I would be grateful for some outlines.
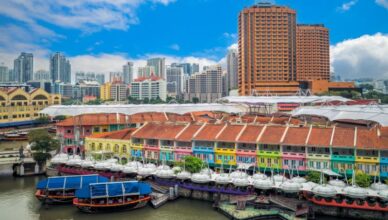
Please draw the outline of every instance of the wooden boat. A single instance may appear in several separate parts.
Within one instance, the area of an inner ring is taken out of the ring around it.
[[[39,181],[36,187],[37,190],[35,194],[36,198],[43,203],[50,204],[71,203],[75,195],[75,190],[83,188],[81,187],[87,186],[91,183],[109,182],[110,179],[96,175],[84,175],[82,176],[64,176],[50,177],[46,179]]]
[[[149,184],[141,182],[135,181],[129,181],[125,182],[96,183],[95,183],[76,191],[76,198],[74,198],[73,203],[77,208],[83,212],[90,213],[129,210],[137,209],[146,206],[151,199],[150,193],[151,195],[152,190]]]
[[[6,141],[23,141],[28,140],[28,138],[27,134],[21,133],[10,133],[8,134],[4,134],[3,140]]]

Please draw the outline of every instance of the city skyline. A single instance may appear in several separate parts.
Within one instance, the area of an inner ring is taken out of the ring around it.
[[[175,62],[182,63],[199,63],[203,66],[221,63],[225,69],[227,49],[235,44],[237,40],[237,17],[240,10],[253,4],[255,1],[225,1],[220,13],[202,18],[188,20],[180,13],[170,13],[183,11],[189,7],[193,10],[201,8],[206,15],[219,3],[213,0],[197,2],[176,0],[178,1],[139,1],[138,6],[127,2],[123,10],[133,9],[133,19],[137,21],[132,24],[126,16],[122,24],[115,24],[115,17],[111,17],[111,22],[97,21],[89,24],[80,22],[79,26],[70,22],[60,25],[55,19],[48,21],[37,15],[24,15],[34,22],[34,28],[62,36],[53,38],[52,42],[45,44],[42,38],[38,43],[33,39],[7,39],[8,34],[26,29],[26,24],[17,25],[24,22],[18,15],[9,15],[4,11],[0,11],[0,20],[4,21],[4,25],[0,26],[6,34],[0,40],[0,62],[4,62],[11,69],[10,59],[21,52],[34,52],[34,70],[47,70],[49,55],[58,51],[63,52],[72,64],[72,74],[78,71],[93,72],[105,72],[120,71],[125,63],[129,61],[134,62],[135,69],[139,66],[144,66],[147,58],[156,57],[166,57],[166,64]],[[380,24],[388,17],[387,2],[383,0],[371,1],[338,1],[334,2],[318,1],[311,2],[305,1],[283,1],[277,0],[276,4],[289,6],[298,12],[297,23],[322,23],[329,28],[331,34],[330,38],[332,62],[335,72],[343,78],[360,78],[367,71],[369,76],[376,78],[388,78],[388,65],[383,62],[383,58],[380,54],[384,54],[388,47],[387,27]],[[155,37],[149,24],[155,23],[156,31],[162,27],[159,22],[173,21],[174,26],[186,21],[190,28],[182,28],[181,33],[174,31],[164,31],[161,36]],[[33,12],[32,7],[22,6],[12,2],[3,9],[14,9],[20,12]],[[188,35],[192,31],[197,29],[206,32],[203,36],[198,34]],[[58,16],[74,18],[74,15],[70,15],[60,11]],[[367,19],[369,24],[362,19],[373,12],[374,16]],[[109,7],[105,8],[95,3],[97,8],[110,11]],[[167,14],[164,18],[155,20],[155,16]],[[89,25],[91,30],[81,30],[84,25]],[[9,44],[16,40],[18,44],[11,48]],[[87,7],[85,3],[77,3],[80,8]],[[115,47],[114,43],[122,43],[127,42],[120,47]],[[313,7],[320,8],[319,12],[313,13]],[[59,10],[71,6],[59,5]],[[47,24],[43,25],[44,22],[51,23],[50,30]],[[31,38],[35,37],[36,32],[31,32]],[[74,33],[81,33],[78,37],[74,37]],[[172,40],[168,45],[163,41]],[[218,25],[220,19],[226,20]],[[47,10],[53,10],[50,4]],[[113,7],[123,6],[118,3]],[[46,37],[51,35],[46,32]],[[128,34],[133,37],[127,38]],[[85,17],[91,15],[86,13]]]

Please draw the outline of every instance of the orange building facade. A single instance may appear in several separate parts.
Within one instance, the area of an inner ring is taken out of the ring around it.
[[[297,80],[330,80],[330,61],[329,30],[322,25],[297,25]]]
[[[280,87],[287,88],[289,82],[296,82],[296,12],[286,7],[278,6],[267,4],[257,4],[249,8],[244,9],[240,14],[239,19],[239,90],[240,95],[251,95],[255,93],[264,93],[261,91],[271,91],[273,86],[269,85],[263,87],[262,83],[275,83],[274,89],[276,90]],[[291,91],[285,91],[287,94]]]

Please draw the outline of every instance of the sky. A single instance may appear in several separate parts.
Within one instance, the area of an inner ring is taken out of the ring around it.
[[[44,69],[48,70],[48,56],[57,51],[63,52],[71,61],[73,74],[77,71],[107,72],[120,71],[127,60],[135,62],[135,67],[145,65],[145,59],[162,56],[167,58],[167,63],[176,62],[199,62],[201,66],[219,63],[225,66],[225,58],[228,48],[237,46],[238,15],[241,10],[254,4],[255,0],[76,0],[58,0],[54,1],[40,0],[0,0],[0,62],[12,68],[13,59],[21,52],[34,52],[34,70]],[[297,10],[297,22],[310,24],[323,23],[330,31],[331,57],[331,70],[344,78],[353,78],[372,77],[378,79],[388,79],[388,0],[277,0],[272,2],[290,7]]]

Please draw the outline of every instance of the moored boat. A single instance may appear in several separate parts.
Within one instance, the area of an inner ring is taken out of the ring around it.
[[[76,191],[76,198],[74,198],[73,203],[77,208],[83,212],[90,213],[102,212],[107,211],[130,210],[140,208],[145,206],[151,199],[150,195],[152,190],[149,184],[141,182],[135,181],[129,181],[127,182],[95,183],[85,187]]]
[[[46,179],[39,181],[36,187],[37,190],[35,194],[36,198],[40,200],[41,202],[49,204],[64,203],[71,203],[75,195],[75,191],[91,183],[97,183],[106,182],[110,181],[107,178],[96,175],[84,175],[80,176],[66,176],[50,177]]]

